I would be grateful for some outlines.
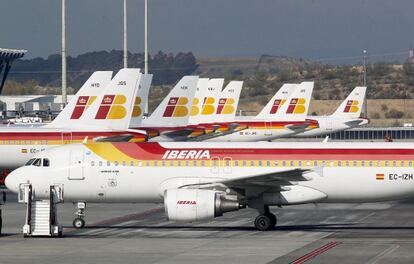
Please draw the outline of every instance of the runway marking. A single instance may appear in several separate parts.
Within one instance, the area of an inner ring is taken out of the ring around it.
[[[376,214],[376,212],[373,212],[360,219],[355,222],[357,223],[362,223],[363,221]]]
[[[291,262],[291,264],[300,264],[304,263],[313,258],[335,247],[340,244],[341,244],[341,242],[333,241],[330,242],[314,250]]]
[[[385,257],[396,250],[401,246],[398,245],[391,245],[391,246],[373,258],[368,261],[367,264],[375,264],[377,263]]]

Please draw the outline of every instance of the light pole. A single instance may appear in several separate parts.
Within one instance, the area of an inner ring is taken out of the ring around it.
[[[61,35],[62,47],[61,53],[62,59],[62,104],[65,106],[67,103],[67,83],[66,54],[66,0],[62,0],[62,37]]]
[[[124,25],[123,23],[124,29],[124,40],[123,38],[124,45],[124,49],[123,60],[124,68],[128,68],[128,55],[127,38],[127,0],[125,0],[123,1],[124,15]]]
[[[145,41],[144,46],[144,73],[147,74],[148,74],[148,0],[145,0],[144,5],[145,5],[144,10],[144,43]]]
[[[147,74],[148,74],[148,0],[145,0],[144,3],[144,73]],[[145,107],[144,112],[146,115],[148,112],[148,99],[145,103]]]
[[[367,57],[367,50],[364,49],[363,52],[363,83],[364,87],[367,87],[367,69],[366,65]],[[368,116],[367,107],[367,92],[364,99],[364,115],[367,119]]]

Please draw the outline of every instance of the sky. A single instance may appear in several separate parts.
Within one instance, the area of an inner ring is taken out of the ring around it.
[[[414,1],[410,0],[243,0],[149,0],[149,36],[150,54],[160,50],[168,52],[192,52],[201,57],[238,56],[259,56],[263,54],[298,57],[323,60],[345,60],[361,55],[365,48],[372,57],[391,61],[395,56],[407,56],[410,46],[414,45]],[[61,0],[0,0],[0,48],[20,48],[29,50],[26,58],[43,57],[60,52],[61,24]],[[67,0],[67,45],[68,55],[74,56],[89,51],[122,49],[123,45],[123,0]],[[144,46],[143,36],[144,26],[144,0],[128,0],[129,51],[134,52],[143,52]]]

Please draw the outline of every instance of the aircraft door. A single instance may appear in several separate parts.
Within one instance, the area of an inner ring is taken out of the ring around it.
[[[84,154],[82,150],[71,150],[70,155],[69,178],[68,176],[69,181],[70,180],[83,180],[85,179],[84,174]]]
[[[265,130],[264,135],[267,136],[271,136],[272,134],[272,122],[265,122]]]
[[[63,132],[61,133],[62,139],[62,144],[68,144],[72,143],[72,133],[70,132]]]
[[[333,129],[333,121],[332,119],[328,119],[327,121],[326,119],[326,130],[328,131],[332,131]]]
[[[232,158],[230,157],[224,157],[223,160],[223,170],[224,174],[231,174],[232,172]]]
[[[210,160],[210,169],[211,173],[216,174],[220,173],[219,172],[220,164],[220,158],[218,157],[212,157]]]

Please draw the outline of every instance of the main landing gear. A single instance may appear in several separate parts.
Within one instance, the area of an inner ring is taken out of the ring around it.
[[[255,224],[256,229],[260,230],[261,231],[273,230],[277,223],[277,219],[275,215],[269,212],[268,213],[262,214],[256,217],[255,221],[254,225]]]
[[[256,217],[254,224],[257,230],[264,231],[270,230],[274,229],[277,223],[277,219],[275,215],[270,212],[269,207],[268,205],[263,204],[262,200],[257,199],[259,200],[254,200],[250,201],[249,206],[249,207],[254,208],[259,211],[260,214]]]
[[[73,221],[73,227],[77,229],[83,228],[85,225],[85,220],[84,220],[86,208],[86,203],[84,202],[77,202],[75,206],[76,206],[76,210],[74,214],[77,216]]]

